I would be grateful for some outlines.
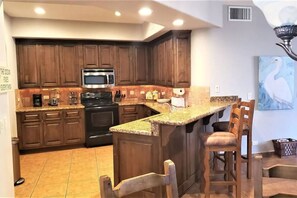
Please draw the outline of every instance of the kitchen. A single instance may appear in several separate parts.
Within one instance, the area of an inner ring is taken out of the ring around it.
[[[269,26],[266,22],[261,12],[255,8],[253,11],[253,22],[231,22],[227,21],[227,16],[222,18],[224,26],[221,28],[206,29],[208,28],[196,29],[191,33],[191,86],[209,86],[211,96],[222,95],[237,95],[247,100],[247,93],[250,92],[256,96],[257,67],[256,56],[271,54],[285,55],[282,50],[274,46],[276,39],[274,34]],[[106,34],[108,27],[99,24],[90,31],[90,23],[84,24],[82,32],[76,30],[83,25],[82,22],[72,21],[66,23],[73,25],[72,28],[63,33],[63,26],[70,26],[58,21],[44,20],[42,24],[38,24],[34,29],[33,22],[28,19],[22,19],[16,20],[6,15],[6,32],[13,25],[19,24],[15,30],[13,37],[35,38],[44,35],[44,38],[74,38],[83,39],[80,34],[84,33],[84,38],[105,39],[112,39],[106,36],[115,37],[119,40],[143,40],[139,28],[134,25],[128,25],[129,28],[121,26],[112,33],[122,32],[127,29],[127,34],[118,35],[117,37],[112,34]],[[265,152],[273,150],[272,145],[267,141],[282,136],[279,132],[286,125],[287,136],[294,137],[295,122],[286,118],[291,118],[295,116],[295,110],[288,111],[266,112],[256,110],[254,126],[258,126],[254,129],[255,139],[259,141],[259,145],[254,147],[254,152]],[[1,96],[5,102],[3,104],[5,108],[1,108],[3,112],[8,111],[11,117],[13,136],[17,132],[14,115],[15,110],[14,103],[15,97],[12,93],[8,100],[5,96]],[[16,51],[12,39],[7,39],[6,43],[7,47],[8,55],[7,61],[16,76],[16,58],[12,58]],[[232,80],[233,72],[237,73],[241,83],[234,84]],[[220,85],[220,89],[218,94],[214,89],[216,85]],[[227,13],[227,7],[223,5],[224,17]],[[276,120],[280,120],[280,122],[271,122],[271,116]],[[13,86],[17,88],[16,81]],[[229,4],[234,5],[234,1]],[[7,33],[7,35],[12,35],[12,33]],[[67,37],[67,33],[72,35]],[[268,127],[266,123],[271,123]],[[199,9],[198,5],[195,10]],[[260,33],[261,39],[258,38]],[[98,31],[94,35],[95,30]],[[260,121],[265,123],[257,123]]]

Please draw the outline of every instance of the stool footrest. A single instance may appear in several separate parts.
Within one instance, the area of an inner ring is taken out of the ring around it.
[[[236,181],[211,181],[210,183],[213,185],[229,185],[227,186],[232,185],[236,185]]]

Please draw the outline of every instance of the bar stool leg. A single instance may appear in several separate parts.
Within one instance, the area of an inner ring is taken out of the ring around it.
[[[233,172],[233,153],[232,151],[230,152],[225,152],[227,153],[226,158],[226,162],[225,162],[227,165],[227,170],[226,168],[227,174],[227,181],[232,181],[233,179],[232,175],[231,174],[232,170]],[[233,192],[233,185],[229,185],[228,187],[228,191],[231,192]]]
[[[247,178],[250,179],[251,179],[252,175],[252,134],[249,132],[247,135],[247,148],[248,146],[247,151]]]
[[[204,190],[205,198],[210,198],[210,167],[209,163],[210,157],[209,148],[206,146],[204,150],[204,182],[205,180],[204,186]]]
[[[241,152],[237,151],[236,152],[236,198],[240,198],[241,196]]]

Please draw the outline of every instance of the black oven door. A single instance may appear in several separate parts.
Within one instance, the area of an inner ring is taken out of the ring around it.
[[[119,115],[118,106],[114,105],[109,106],[89,107],[85,107],[85,116],[86,138],[86,146],[88,147],[93,146],[97,146],[109,144],[112,144],[112,135],[109,131],[110,126],[111,127],[119,124]]]

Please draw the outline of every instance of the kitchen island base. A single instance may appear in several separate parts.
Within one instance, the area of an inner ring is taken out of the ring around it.
[[[199,173],[199,143],[198,134],[204,131],[203,119],[182,126],[164,125],[158,125],[159,129],[159,136],[150,136],[125,133],[113,133],[114,151],[114,181],[116,185],[122,180],[150,172],[163,173],[163,162],[168,159],[172,160],[175,164],[178,189],[179,195],[183,195],[193,184],[199,180],[201,173]],[[147,190],[131,196],[132,197],[165,197],[165,189],[160,187],[148,190]]]

